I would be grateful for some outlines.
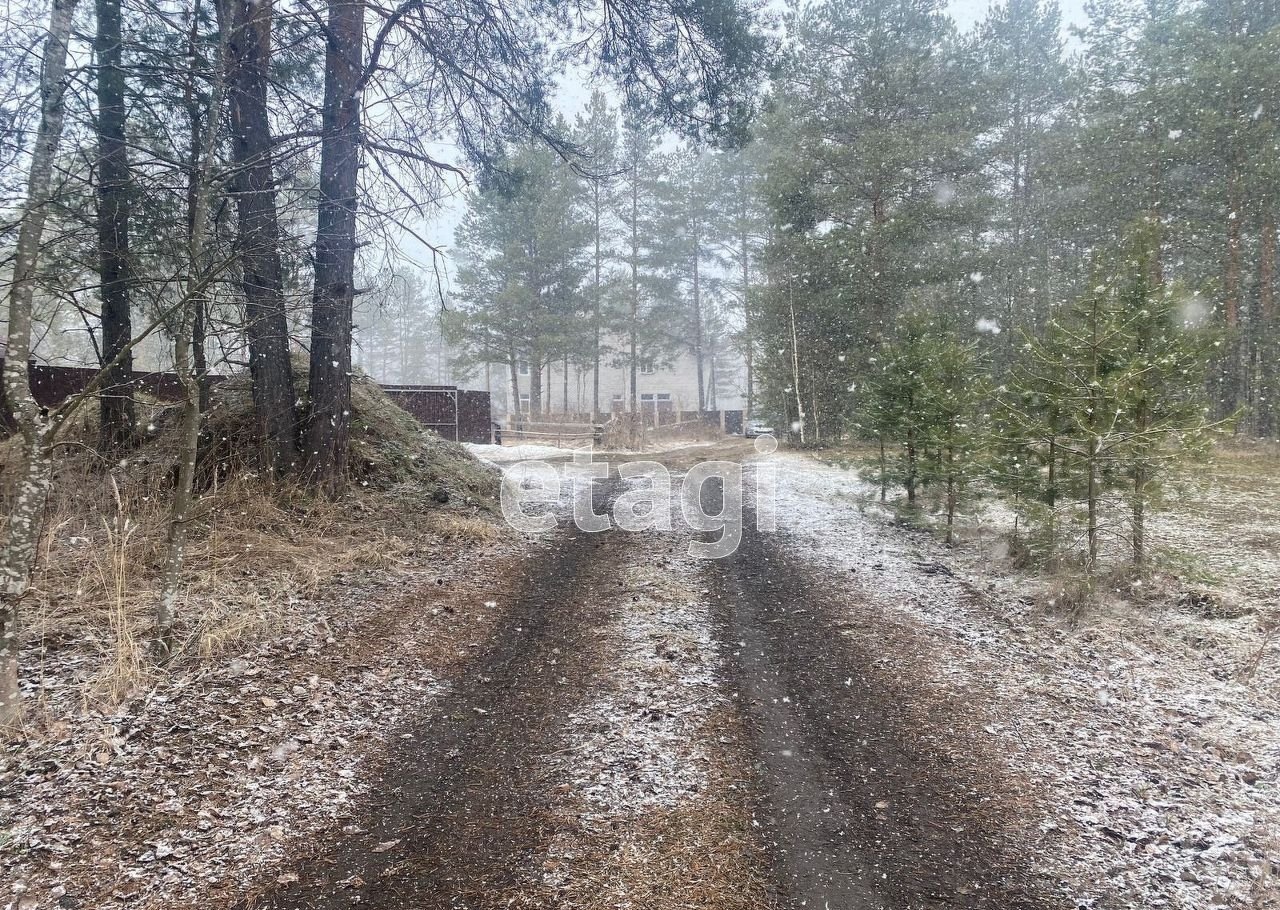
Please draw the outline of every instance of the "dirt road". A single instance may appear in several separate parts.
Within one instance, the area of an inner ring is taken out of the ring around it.
[[[561,526],[512,571],[496,635],[472,656],[449,694],[404,731],[358,819],[335,844],[323,844],[252,903],[275,908],[717,907],[831,908],[1047,907],[1016,845],[1002,829],[1002,783],[978,748],[965,748],[933,694],[917,692],[886,654],[911,655],[911,638],[858,608],[859,588],[848,580],[822,577],[778,536],[758,533],[748,513],[742,544],[733,557],[712,561],[687,557],[688,531],[586,534]],[[595,488],[599,506],[617,496],[623,483],[614,477]],[[694,460],[687,451],[668,459],[678,469]]]

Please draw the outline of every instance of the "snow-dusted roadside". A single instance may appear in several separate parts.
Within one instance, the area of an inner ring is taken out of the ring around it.
[[[326,590],[323,602],[295,604],[286,626],[293,631],[218,664],[164,677],[113,710],[64,711],[40,739],[9,747],[0,758],[0,812],[5,829],[0,846],[0,907],[23,908],[195,907],[229,904],[243,895],[253,882],[277,878],[282,861],[308,849],[316,836],[350,823],[359,794],[387,740],[449,691],[440,674],[499,618],[484,579],[514,543],[472,557],[476,577],[457,577],[441,563],[391,577],[352,577]],[[75,679],[56,651],[47,658],[49,679]]]
[[[701,564],[687,555],[688,534],[680,531],[629,533],[625,559],[618,566],[618,595],[600,635],[607,668],[592,699],[564,718],[564,747],[545,759],[545,788],[554,793],[555,831],[542,859],[541,894],[552,906],[575,910],[699,910],[743,910],[764,906],[761,848],[752,835],[736,749],[739,737],[732,704],[721,688],[722,665]]]
[[[981,552],[947,549],[928,535],[898,528],[870,503],[876,491],[853,473],[789,453],[771,457],[777,468],[778,527],[799,557],[821,567],[834,584],[850,586],[851,602],[915,624],[936,647],[917,662],[928,681],[976,701],[988,721],[978,734],[992,738],[993,752],[1004,755],[1009,771],[1032,783],[1041,800],[1037,860],[1080,907],[1280,907],[1280,889],[1270,870],[1280,864],[1280,714],[1274,668],[1256,675],[1251,686],[1235,681],[1232,639],[1257,618],[1228,622],[1181,616],[1182,634],[1170,637],[1163,618],[1178,606],[1103,609],[1074,628],[1034,604],[1049,601],[1033,580],[1003,571]],[[1185,626],[1197,622],[1200,635],[1187,634]]]
[[[719,658],[712,637],[709,608],[688,585],[697,578],[697,569],[684,553],[676,553],[659,563],[629,564],[620,571],[619,581],[627,593],[614,616],[610,636],[617,644],[599,697],[567,718],[568,747],[551,760],[557,779],[568,781],[585,804],[584,821],[606,823],[615,818],[695,798],[706,786],[708,760],[701,735],[711,713],[727,704],[716,683]]]

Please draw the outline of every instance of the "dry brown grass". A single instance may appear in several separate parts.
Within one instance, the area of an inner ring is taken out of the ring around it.
[[[327,582],[354,570],[396,570],[424,537],[445,540],[493,540],[500,532],[491,519],[474,515],[410,511],[425,507],[381,494],[363,494],[362,507],[278,493],[249,478],[201,496],[190,530],[183,593],[178,605],[178,662],[212,658],[262,636],[282,632],[292,604],[318,595]],[[64,478],[55,491],[47,519],[41,563],[26,605],[25,639],[51,647],[87,647],[97,652],[100,668],[86,688],[86,699],[116,702],[139,688],[153,671],[145,654],[167,534],[167,497],[109,475]],[[383,519],[402,510],[399,533],[388,533]]]
[[[462,543],[493,543],[502,536],[502,528],[491,519],[457,513],[442,512],[430,514],[425,517],[425,526],[443,540]]]
[[[247,396],[234,379],[218,394],[205,426],[202,488],[189,524],[182,593],[177,606],[176,659],[161,671],[149,659],[149,640],[167,539],[172,466],[177,455],[169,405],[140,400],[140,426],[148,428],[139,447],[118,463],[109,464],[94,452],[96,408],[83,407],[65,433],[46,514],[37,571],[23,609],[23,644],[38,648],[39,664],[26,672],[58,672],[45,657],[66,652],[90,657],[74,662],[83,705],[115,704],[142,689],[162,673],[216,657],[261,638],[290,631],[306,604],[339,576],[358,571],[393,572],[406,567],[425,541],[490,543],[502,534],[488,507],[497,487],[494,475],[459,447],[429,435],[367,382],[355,384],[351,492],[338,502],[315,497],[300,489],[267,483],[253,468],[252,446],[243,432]],[[10,476],[17,440],[0,441],[0,480]],[[451,493],[449,506],[440,506],[431,496],[442,487]]]
[[[556,894],[556,906],[581,910],[611,910],[628,907],[637,910],[763,910],[770,906],[759,849],[744,826],[742,808],[709,801],[647,815],[626,838],[610,844],[588,838],[574,846],[583,852],[574,859],[566,887]]]

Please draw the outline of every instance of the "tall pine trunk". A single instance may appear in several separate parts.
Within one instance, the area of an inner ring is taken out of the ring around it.
[[[1149,496],[1148,486],[1150,479],[1150,474],[1143,450],[1147,444],[1146,435],[1150,429],[1150,412],[1144,400],[1139,400],[1135,412],[1134,428],[1137,441],[1137,448],[1133,470],[1132,513],[1132,542],[1134,566],[1140,569],[1144,565],[1146,556],[1145,531],[1146,508]]]
[[[593,181],[594,249],[594,282],[592,308],[593,348],[592,389],[592,421],[597,422],[601,420],[600,407],[601,326],[602,264],[601,221],[602,211],[601,189],[598,179]]]
[[[887,499],[888,476],[887,469],[885,439],[883,433],[878,434],[879,460],[880,502],[885,503]]]
[[[1236,409],[1244,392],[1243,384],[1242,341],[1240,329],[1242,251],[1242,215],[1241,180],[1237,165],[1233,161],[1228,164],[1228,209],[1226,220],[1224,263],[1223,267],[1224,315],[1228,337],[1223,372],[1226,407],[1228,414]]]
[[[948,436],[945,448],[946,478],[945,502],[946,508],[946,536],[945,541],[948,546],[954,545],[954,522],[958,504],[958,488],[956,472],[956,460],[954,438],[954,425],[948,425]]]
[[[741,249],[742,296],[743,316],[743,331],[745,354],[745,377],[746,389],[744,423],[752,416],[754,405],[754,344],[752,312],[750,304],[749,281],[750,271],[749,240],[745,226],[740,235]],[[745,214],[741,218],[745,225]]]
[[[1100,442],[1095,432],[1091,431],[1086,458],[1087,482],[1086,492],[1087,508],[1087,529],[1088,555],[1087,572],[1091,577],[1095,571],[1099,552],[1099,512],[1101,492],[1099,480]]]
[[[1047,508],[1046,528],[1047,542],[1047,559],[1051,562],[1056,558],[1056,542],[1057,526],[1056,519],[1058,454],[1057,445],[1058,440],[1056,433],[1049,436],[1047,460],[1047,488],[1045,497]]]
[[[1133,561],[1135,566],[1140,568],[1144,565],[1146,553],[1145,544],[1145,524],[1146,506],[1148,494],[1147,487],[1148,478],[1146,469],[1139,465],[1134,472],[1134,481],[1132,511],[1132,533]]]
[[[799,428],[800,444],[805,444],[805,418],[800,381],[800,370],[798,354],[798,337],[796,325],[793,292],[790,276],[788,282],[788,297],[790,318],[792,365],[792,374],[797,411],[797,423]]]
[[[296,468],[298,461],[294,387],[282,277],[281,245],[267,97],[273,8],[269,0],[218,0],[220,28],[228,34],[227,79],[233,165],[232,190],[236,200],[238,226],[237,245],[245,304],[245,331],[248,347],[255,409],[264,462],[277,477]]]
[[[519,365],[518,356],[513,346],[509,351],[508,357],[511,398],[511,406],[509,410],[511,418],[511,429],[519,429],[521,425],[521,407],[519,385]]]
[[[706,392],[704,362],[704,328],[701,296],[700,265],[701,247],[698,233],[700,226],[695,219],[694,226],[692,276],[692,284],[694,315],[694,349],[696,365],[698,408],[700,414],[706,410]]]
[[[98,234],[101,298],[102,366],[111,365],[99,396],[99,446],[105,453],[127,447],[133,436],[135,419],[132,380],[132,354],[118,357],[132,338],[130,302],[131,272],[129,253],[130,205],[130,179],[126,139],[125,72],[122,66],[122,19],[121,0],[96,0],[96,27],[94,50],[98,65],[96,73],[98,169],[97,197],[98,209]]]
[[[1259,285],[1258,300],[1259,324],[1255,329],[1260,365],[1260,399],[1264,399],[1258,410],[1257,432],[1259,436],[1268,437],[1276,431],[1278,403],[1276,399],[1280,392],[1280,386],[1277,382],[1277,360],[1280,356],[1275,321],[1276,312],[1275,301],[1277,274],[1277,226],[1274,214],[1269,211],[1264,218],[1261,230],[1261,244],[1258,275]]]
[[[342,489],[349,431],[351,350],[358,183],[360,162],[361,78],[363,63],[364,4],[355,0],[330,0],[328,7],[328,37],[316,249],[309,378],[310,407],[306,443],[307,457],[312,479],[332,495]]]
[[[632,161],[630,243],[631,291],[629,319],[629,350],[630,412],[634,415],[638,414],[638,394],[637,390],[638,368],[639,268],[639,231],[638,220],[639,214],[638,161]]]
[[[54,0],[40,77],[41,119],[30,155],[25,200],[21,211],[9,290],[8,337],[3,372],[3,389],[22,441],[11,468],[14,478],[4,544],[0,554],[0,729],[13,729],[21,720],[21,697],[18,684],[19,634],[19,604],[27,590],[36,559],[39,538],[52,475],[52,448],[57,425],[35,401],[30,385],[29,366],[36,273],[52,187],[52,170],[62,136],[65,108],[67,47],[77,0]]]
[[[529,395],[530,403],[529,410],[531,419],[535,419],[543,414],[543,374],[544,364],[542,351],[535,349],[531,356],[529,374]]]
[[[906,471],[905,484],[908,504],[914,504],[916,499],[917,483],[917,472],[918,456],[916,438],[916,431],[914,427],[908,427],[906,435]]]

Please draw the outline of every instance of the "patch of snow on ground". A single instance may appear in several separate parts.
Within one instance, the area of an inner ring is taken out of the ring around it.
[[[527,460],[571,458],[575,450],[548,445],[534,444],[503,445],[464,443],[464,447],[477,458],[495,464],[502,464]]]

